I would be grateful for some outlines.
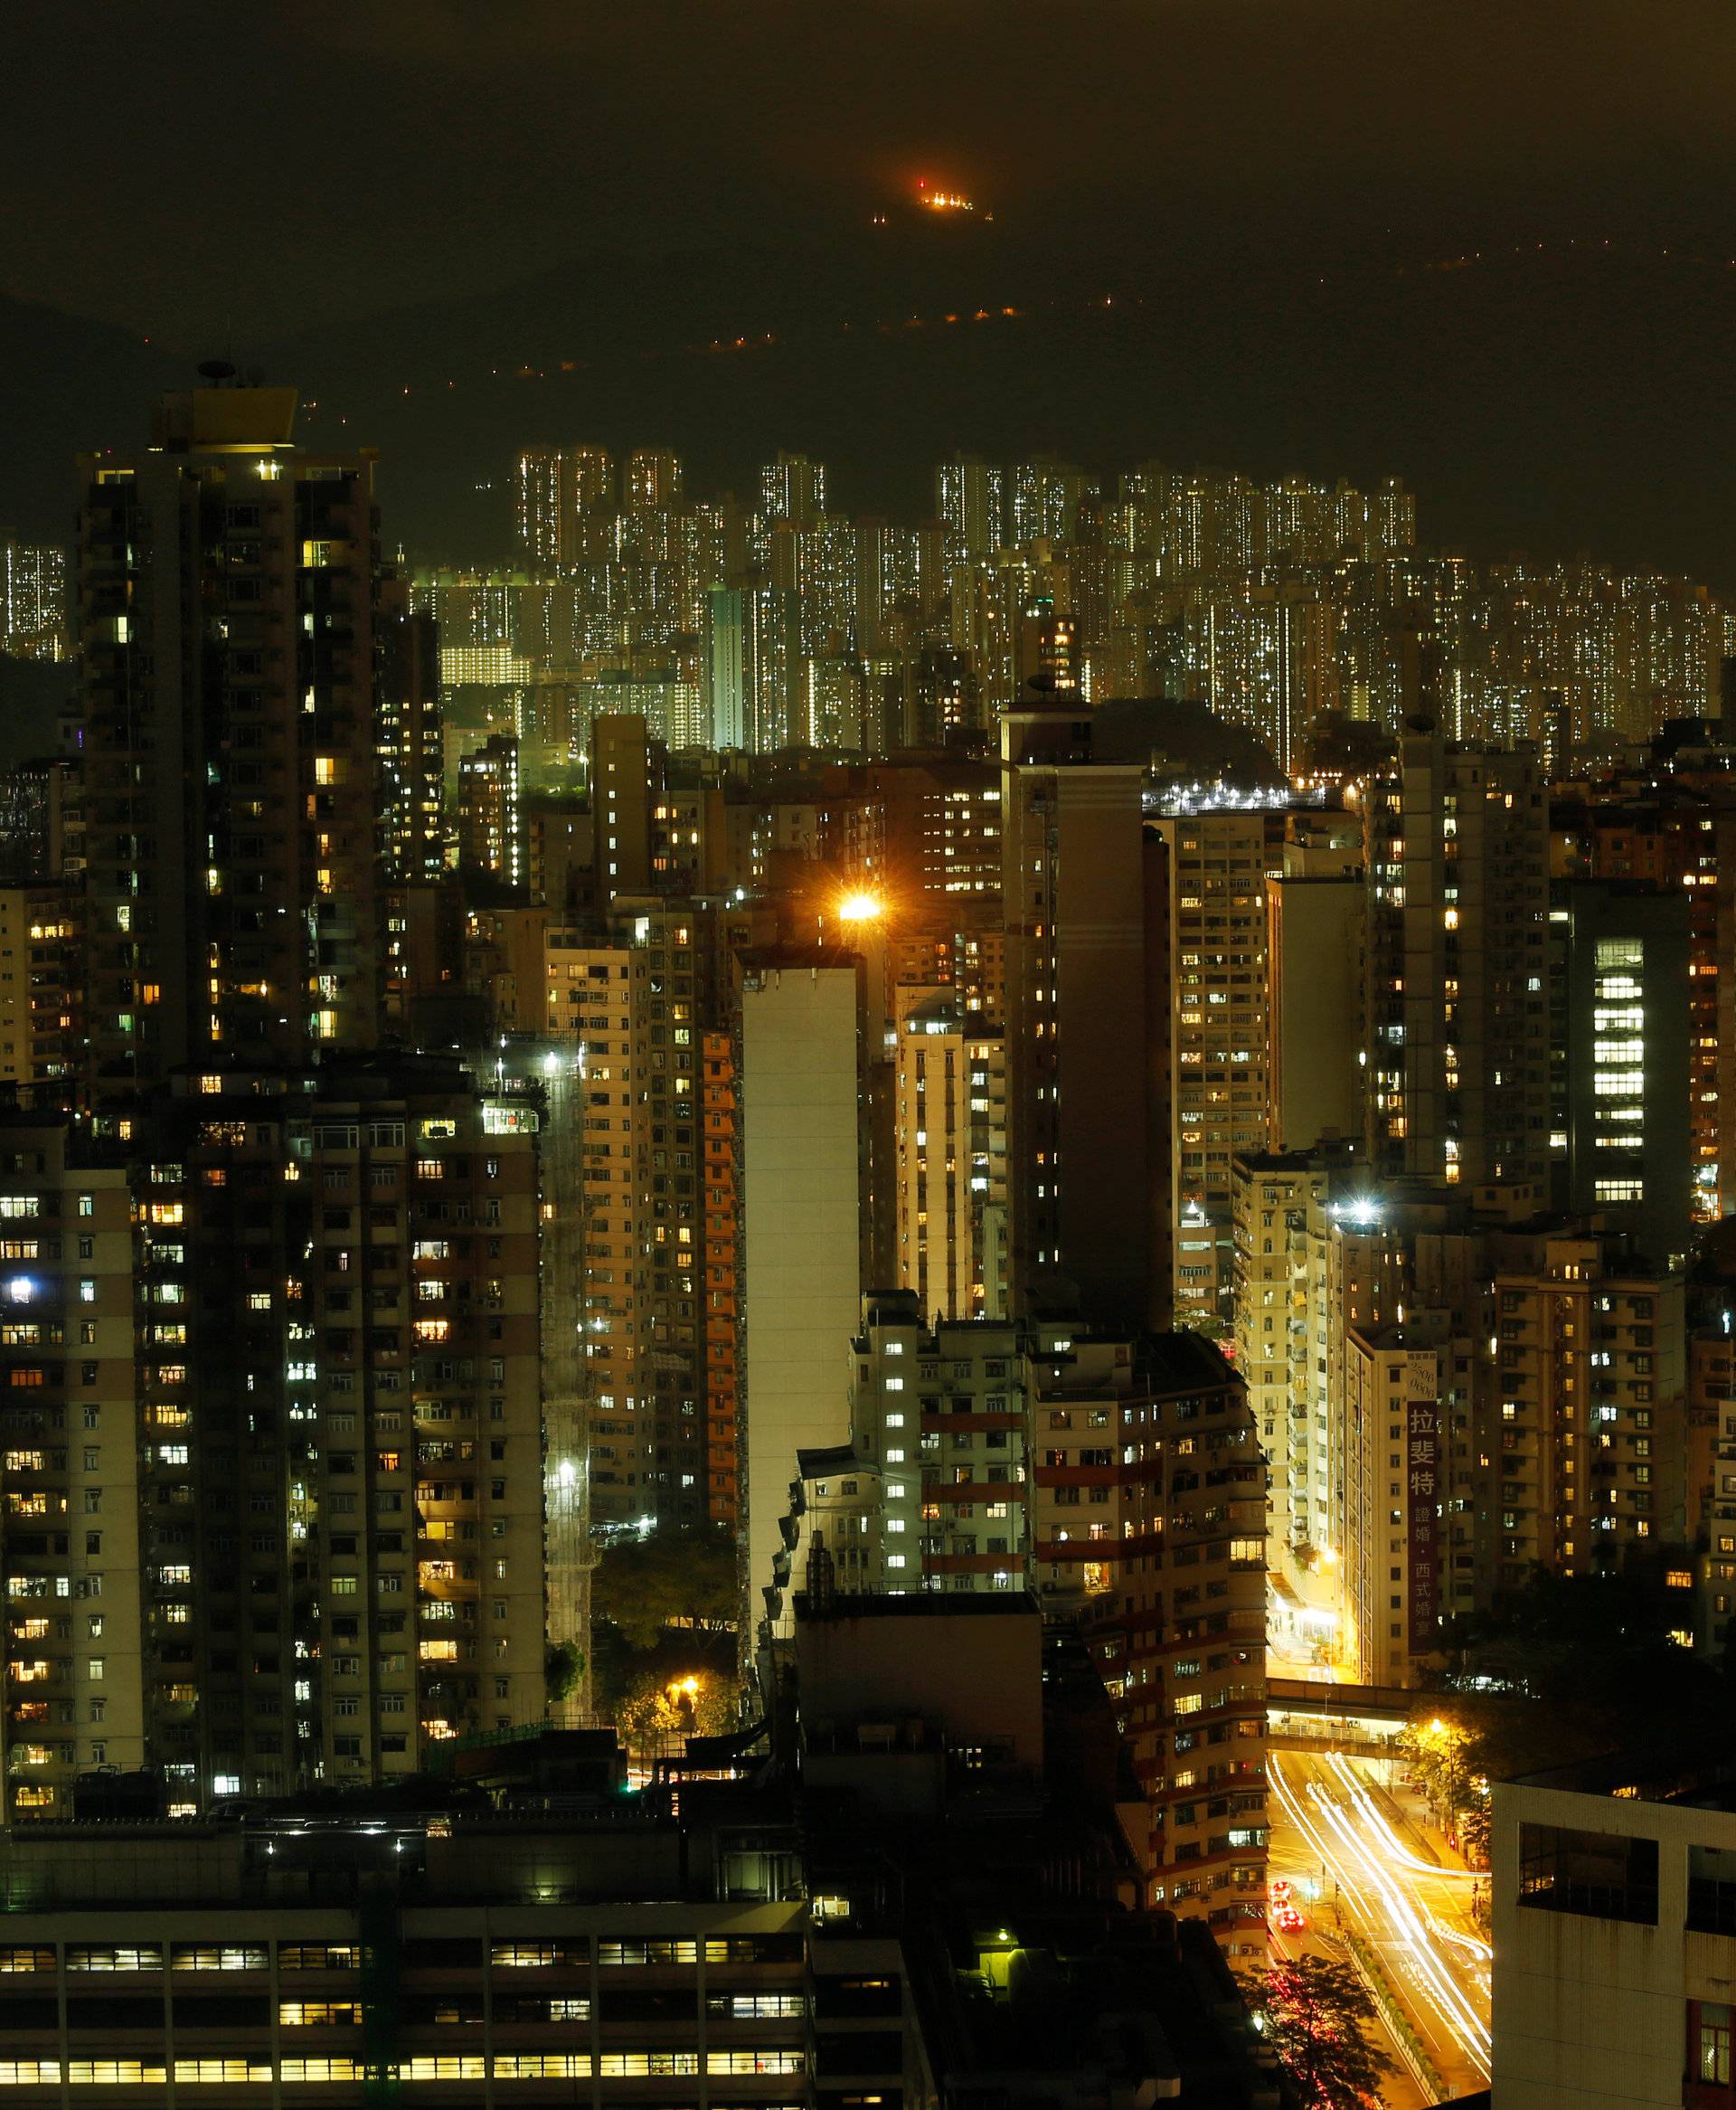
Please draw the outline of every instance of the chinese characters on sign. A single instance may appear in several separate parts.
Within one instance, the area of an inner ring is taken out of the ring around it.
[[[1434,1390],[1432,1367],[1413,1368],[1407,1407],[1406,1474],[1408,1496],[1407,1520],[1410,1583],[1409,1647],[1411,1654],[1428,1653],[1435,1646],[1438,1595],[1438,1512],[1439,1407]],[[1420,1384],[1427,1382],[1429,1396],[1418,1396]]]

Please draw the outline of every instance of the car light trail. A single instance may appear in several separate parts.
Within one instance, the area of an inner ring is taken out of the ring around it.
[[[1294,1785],[1275,1755],[1269,1758],[1269,1779],[1281,1808],[1310,1851],[1334,1876],[1345,1908],[1370,1935],[1390,1946],[1401,1969],[1463,2060],[1486,2079],[1490,2073],[1491,2039],[1486,2002],[1480,2005],[1472,1974],[1489,1959],[1488,1944],[1473,1935],[1455,1933],[1411,1896],[1411,1876],[1462,1880],[1477,1879],[1423,1861],[1405,1848],[1352,1767],[1337,1754],[1323,1754],[1319,1763],[1329,1771],[1329,1784],[1308,1781]]]

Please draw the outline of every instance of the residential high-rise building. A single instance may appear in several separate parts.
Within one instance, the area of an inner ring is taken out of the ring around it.
[[[380,841],[387,878],[392,885],[438,880],[444,868],[445,833],[441,802],[443,758],[439,699],[439,671],[438,627],[430,614],[413,606],[408,582],[390,574],[380,582],[379,648]]]
[[[1412,1684],[1436,1649],[1439,1621],[1482,1607],[1540,1565],[1560,1573],[1594,1573],[1688,1544],[1692,1532],[1684,1278],[1591,1222],[1499,1215],[1444,1181],[1375,1183],[1343,1147],[1306,1156],[1257,1156],[1237,1162],[1237,1352],[1272,1468],[1274,1566],[1280,1616],[1273,1634],[1288,1653],[1327,1657],[1353,1681]]]
[[[1696,1646],[1715,1657],[1728,1647],[1736,1602],[1736,1306],[1726,1311],[1721,1295],[1708,1297],[1687,1341],[1690,1430],[1697,1426],[1699,1449],[1690,1452],[1689,1525],[1694,1550],[1691,1572],[1696,1585]],[[1717,1288],[1729,1289],[1727,1277]]]
[[[767,1598],[775,1626],[787,1623],[786,1569],[799,1560],[810,1582],[794,1613],[815,1602],[816,1577],[847,1604],[917,1594],[990,1597],[1033,1589],[1045,1609],[1078,1624],[1107,1685],[1139,1793],[1118,1809],[1154,1905],[1212,1922],[1227,1942],[1262,1917],[1265,1884],[1265,1466],[1238,1379],[1209,1343],[1181,1333],[1128,1340],[1080,1336],[1063,1321],[927,1323],[911,1293],[868,1294],[851,1350],[850,1420],[840,1438],[798,1451]]]
[[[605,904],[624,894],[634,894],[649,891],[652,883],[651,809],[662,759],[652,742],[644,718],[627,714],[611,713],[593,720],[590,753],[593,859],[599,900]]]
[[[799,743],[822,750],[856,753],[863,752],[865,687],[861,664],[852,657],[808,658],[802,662],[802,695],[797,714]]]
[[[1039,1596],[1048,1608],[1076,1616],[1109,1689],[1143,1802],[1123,1822],[1144,1821],[1136,1840],[1150,1905],[1212,1921],[1223,1940],[1263,1917],[1268,1835],[1265,1780],[1266,1469],[1241,1382],[1209,1341],[1180,1331],[1130,1340],[1052,1338],[1031,1356],[1032,1496]]]
[[[805,455],[780,452],[760,472],[761,511],[770,519],[804,528],[826,513],[826,472],[825,465]]]
[[[1007,1318],[1008,1189],[1005,1048],[998,1025],[966,1007],[953,989],[901,989],[895,1064],[895,1132],[898,1285],[915,1294],[918,1310],[929,1320]]]
[[[0,873],[9,885],[58,884],[82,871],[82,819],[76,759],[69,756],[48,756],[15,764],[0,785]]]
[[[125,1163],[66,1119],[0,1113],[0,1366],[4,1366],[4,1531],[0,1536],[8,1658],[4,1718],[6,1822],[71,1814],[72,1782],[96,1766],[138,1767],[154,1753],[146,1741],[147,1670],[142,1620],[140,1469],[169,1432],[138,1411],[134,1348],[135,1279],[131,1197]]]
[[[1061,1275],[1076,1286],[1086,1318],[1101,1326],[1159,1322],[1170,1308],[1168,1131],[1169,962],[1162,840],[1143,825],[1139,769],[1093,762],[1090,713],[1077,702],[1033,690],[1002,723],[1003,784],[999,819],[1003,856],[1013,1310],[1019,1310],[1040,1276]]]
[[[823,1547],[838,1589],[877,1594],[1023,1592],[1031,1586],[1028,1340],[1024,1329],[999,1321],[929,1322],[912,1293],[901,1292],[864,1296],[860,1329],[849,1343],[848,1430],[841,1442],[798,1452],[803,1506],[796,1555],[816,1557]]]
[[[936,912],[950,920],[977,903],[997,909],[1003,884],[1002,777],[995,764],[983,761],[912,755],[854,769],[823,809],[820,856],[837,872],[886,893],[892,934],[928,930]]]
[[[1616,1240],[1565,1232],[1539,1238],[1506,1261],[1495,1275],[1501,1445],[1498,1535],[1493,1549],[1502,1584],[1516,1587],[1537,1564],[1560,1573],[1591,1573],[1620,1564],[1632,1549],[1665,1548],[1684,1538],[1684,1423],[1687,1371],[1683,1279],[1654,1263],[1629,1259]]]
[[[37,1402],[5,1415],[9,1515],[4,1551],[12,1661],[7,1747],[17,1813],[62,1813],[75,1772],[149,1765],[164,1778],[171,1811],[193,1812],[212,1797],[417,1772],[432,1742],[542,1717],[543,1562],[533,1136],[442,1064],[406,1061],[313,1079],[231,1070],[181,1078],[152,1117],[152,1150],[132,1170],[68,1126],[13,1115],[2,1193],[11,1396]]]
[[[655,1443],[648,1410],[641,1412],[642,1349],[637,1286],[640,1264],[640,1165],[649,1155],[648,1122],[636,1137],[632,1114],[636,1083],[649,1060],[644,1044],[649,1009],[633,999],[633,955],[601,929],[552,928],[547,934],[547,1030],[551,1037],[573,1040],[583,1052],[571,1117],[580,1124],[583,1227],[583,1393],[590,1405],[589,1459],[591,1521],[599,1528],[638,1524],[653,1509]]]
[[[212,387],[165,398],[148,452],[85,458],[78,561],[82,671],[90,1090],[99,1101],[125,1096],[212,1055],[300,1064],[331,1047],[366,1048],[377,1036],[381,993],[375,585],[379,569],[370,455],[305,452],[293,443],[294,390]]]
[[[703,1033],[701,1099],[703,1128],[702,1244],[704,1351],[705,1485],[708,1514],[714,1522],[734,1526],[740,1509],[740,1398],[743,1305],[741,1260],[740,1091],[733,1035],[720,1027]]]
[[[137,1292],[143,1448],[139,1558],[146,1592],[146,1747],[180,1800],[417,1773],[433,1743],[542,1718],[543,1497],[537,1313],[535,1140],[518,1112],[481,1099],[468,1076],[429,1057],[332,1074],[318,1093],[283,1074],[231,1070],[183,1076],[154,1120],[154,1151],[142,1172]]]
[[[1680,892],[1688,914],[1689,1100],[1694,1215],[1703,1223],[1729,1213],[1736,1163],[1736,989],[1724,965],[1736,937],[1736,909],[1729,876],[1736,867],[1736,806],[1727,772],[1714,755],[1702,770],[1655,742],[1642,769],[1613,771],[1607,780],[1559,790],[1551,803],[1555,875],[1649,885],[1668,895]]]
[[[1328,1160],[1304,1154],[1254,1153],[1237,1157],[1233,1169],[1234,1293],[1236,1367],[1247,1387],[1250,1410],[1268,1462],[1271,1513],[1270,1560],[1274,1574],[1282,1573],[1286,1553],[1305,1564],[1316,1550],[1330,1545],[1329,1402],[1326,1358],[1313,1345],[1325,1337],[1316,1317],[1324,1318],[1324,1287],[1314,1282],[1309,1253],[1310,1229],[1333,1191],[1334,1171]]]
[[[949,546],[957,554],[968,559],[985,558],[1003,544],[1005,525],[1005,471],[973,456],[960,455],[936,470],[936,514],[948,530]]]
[[[72,644],[67,552],[60,545],[26,543],[0,531],[0,656],[57,663],[71,657]]]
[[[707,1028],[722,1030],[716,914],[707,904],[660,896],[620,896],[589,926],[551,930],[547,940],[547,1031],[580,1044],[582,1173],[585,1195],[588,1391],[592,1409],[591,1508],[599,1526],[695,1525],[712,1511],[705,1241],[715,1187],[729,1169],[705,1158],[703,1048]]]
[[[468,1036],[538,1033],[543,1018],[546,938],[553,919],[548,907],[509,899],[504,904],[467,908],[463,922],[463,987],[468,1004]]]
[[[673,509],[680,504],[684,491],[684,467],[680,458],[672,452],[637,449],[628,459],[621,494],[628,513]]]
[[[798,689],[797,597],[791,588],[769,587],[715,588],[706,596],[705,661],[712,746],[769,754],[797,743],[798,732],[793,718]]]
[[[1347,1677],[1389,1689],[1416,1683],[1418,1662],[1432,1657],[1439,1644],[1439,1614],[1448,1553],[1440,1526],[1448,1507],[1450,1432],[1442,1426],[1452,1386],[1453,1343],[1430,1339],[1432,1329],[1365,1321],[1343,1329],[1337,1361],[1340,1389],[1334,1538],[1339,1549],[1339,1661]]]
[[[1371,791],[1368,807],[1370,884],[1367,1112],[1370,1160],[1382,1172],[1410,1172],[1476,1189],[1517,1186],[1545,1197],[1549,1155],[1548,805],[1541,767],[1535,753],[1456,749],[1433,729],[1407,733],[1401,743],[1399,778]]]
[[[1016,545],[1043,539],[1055,544],[1071,540],[1084,487],[1083,474],[1077,467],[1041,455],[1027,461],[1012,465],[1005,472],[1008,540]]]
[[[515,888],[526,884],[527,871],[520,790],[518,742],[513,735],[496,732],[460,759],[458,767],[458,838],[460,870],[483,875]]]
[[[1552,1055],[1559,1065],[1560,1103],[1554,1130],[1564,1140],[1567,1207],[1578,1214],[1599,1213],[1609,1224],[1630,1231],[1639,1250],[1661,1263],[1687,1251],[1692,1230],[1690,909],[1687,894],[1628,883],[1576,880],[1555,883],[1552,914],[1562,953],[1555,978],[1559,989]]]
[[[584,562],[599,562],[607,554],[607,530],[614,498],[614,468],[609,453],[599,447],[530,449],[520,454],[517,466],[516,520],[519,546],[525,562],[537,572],[564,572]]]
[[[1268,930],[1267,1084],[1269,1146],[1279,1153],[1309,1150],[1323,1138],[1363,1139],[1365,1064],[1363,1029],[1368,898],[1359,823],[1344,812],[1295,810],[1288,816],[1278,871],[1266,873]]]
[[[1231,1163],[1238,1153],[1264,1150],[1269,1131],[1269,1041],[1267,877],[1281,860],[1284,820],[1281,809],[1201,809],[1164,818],[1156,824],[1167,849],[1168,953],[1172,963],[1169,1094],[1174,1121],[1170,1184],[1174,1205],[1175,1310],[1179,1321],[1227,1339],[1232,1298]]]

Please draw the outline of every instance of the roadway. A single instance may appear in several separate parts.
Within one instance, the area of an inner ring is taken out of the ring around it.
[[[1300,1935],[1271,1935],[1279,1954],[1304,1949],[1340,1958],[1347,1954],[1338,1926],[1353,1930],[1373,1955],[1446,2089],[1447,2099],[1487,2086],[1490,2067],[1490,1948],[1470,1916],[1474,1877],[1440,1848],[1427,1848],[1410,1825],[1394,1821],[1394,1804],[1376,1785],[1385,1766],[1364,1765],[1339,1755],[1271,1751],[1268,1755],[1271,1830],[1270,1875],[1289,1878],[1309,1925]],[[1437,2100],[1392,2031],[1382,2029],[1383,2045],[1401,2068],[1382,2096],[1390,2110],[1410,2110]],[[1317,1899],[1307,1896],[1307,1886],[1321,1886]]]

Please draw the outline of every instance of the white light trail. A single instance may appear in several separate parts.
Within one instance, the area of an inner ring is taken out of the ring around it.
[[[1323,1759],[1346,1793],[1344,1803],[1310,1783],[1311,1814],[1282,1778],[1282,1767],[1269,1758],[1269,1775],[1284,1808],[1375,1932],[1385,1926],[1420,1987],[1465,2058],[1486,2078],[1490,2071],[1491,2042],[1489,2025],[1461,1982],[1465,1961],[1440,1953],[1437,1922],[1416,1907],[1392,1869],[1439,1877],[1448,1873],[1408,1853],[1352,1769],[1339,1754],[1326,1754]]]
[[[1409,1961],[1424,1990],[1464,2055],[1487,2077],[1490,2068],[1490,2030],[1461,1988],[1452,1963],[1436,1951],[1426,1922],[1394,1880],[1386,1878],[1341,1806],[1322,1796],[1316,1800],[1324,1818],[1340,1838],[1349,1854],[1359,1857],[1386,1910],[1390,1923],[1408,1946]]]

